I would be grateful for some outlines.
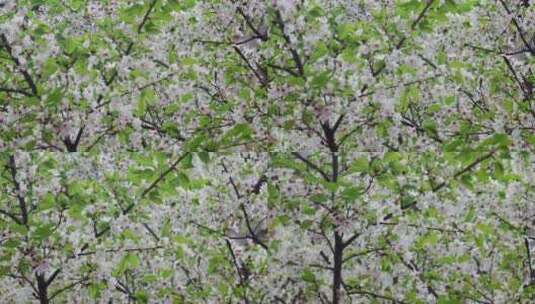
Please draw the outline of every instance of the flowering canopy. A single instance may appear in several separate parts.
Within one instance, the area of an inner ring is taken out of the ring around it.
[[[535,153],[535,4],[528,0],[275,0],[271,1],[209,0],[6,0],[0,4],[0,303],[532,303],[535,299]]]

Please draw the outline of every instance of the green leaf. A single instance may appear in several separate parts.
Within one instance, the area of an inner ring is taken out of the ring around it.
[[[405,113],[408,109],[410,104],[412,103],[416,103],[420,101],[421,95],[420,89],[416,86],[415,87],[414,85],[409,87],[404,90],[400,97],[400,102],[398,107],[398,111],[401,113]]]
[[[439,112],[441,109],[441,104],[437,103],[431,105],[427,108],[427,112],[431,114]]]
[[[228,131],[225,135],[225,140],[234,139],[249,139],[253,136],[253,131],[249,124],[245,123],[240,123],[238,124],[237,124]]]
[[[144,291],[138,291],[134,294],[134,298],[135,298],[137,302],[142,303],[148,303],[149,299],[147,293]]]
[[[116,272],[117,274],[121,274],[128,270],[133,270],[137,268],[141,265],[141,261],[139,257],[135,254],[131,253],[128,253],[122,258],[117,267]]]
[[[362,189],[361,188],[356,186],[352,186],[345,189],[344,190],[341,194],[342,198],[345,200],[349,201],[353,201],[357,199],[361,194],[362,193]]]
[[[493,228],[489,225],[485,223],[477,223],[476,225],[476,229],[482,233],[482,234],[486,236],[490,236],[493,235]]]
[[[440,236],[437,231],[432,231],[425,234],[419,238],[417,240],[415,243],[415,247],[418,249],[422,249],[426,247],[427,246],[432,247],[437,244],[440,238]]]
[[[137,243],[140,239],[140,236],[135,233],[135,232],[130,229],[125,229],[121,232],[121,236],[122,238],[131,240]]]
[[[351,165],[351,169],[355,172],[367,172],[369,168],[369,162],[367,158],[365,157],[360,157],[356,159],[355,159]]]
[[[212,274],[216,272],[219,267],[225,262],[223,257],[221,256],[214,256],[208,260],[208,265],[207,270],[208,274]]]
[[[47,106],[58,106],[61,101],[63,97],[63,93],[61,89],[59,88],[55,88],[55,89],[51,91],[48,95],[47,100]]]
[[[319,89],[323,88],[328,82],[330,78],[330,73],[329,71],[325,71],[313,77],[311,83],[312,88]]]
[[[317,61],[319,59],[324,56],[328,53],[328,49],[326,45],[323,41],[320,41],[316,46],[313,53],[312,54],[310,60],[313,62]]]
[[[145,114],[147,107],[155,102],[157,98],[157,96],[155,92],[152,88],[146,88],[140,94],[137,106],[136,113],[137,116],[142,116]]]
[[[45,79],[47,79],[58,70],[58,66],[55,59],[53,58],[48,58],[42,66],[41,71],[41,76]]]
[[[141,99],[139,99],[136,110],[135,114],[139,117],[141,117],[145,114],[147,106],[145,100]]]
[[[315,274],[310,270],[308,269],[304,269],[301,274],[301,278],[306,282],[310,283],[314,283],[316,280]]]
[[[469,174],[465,174],[461,176],[460,181],[464,186],[473,191],[474,189],[473,178],[474,180],[473,175]]]
[[[50,209],[52,209],[55,205],[55,199],[53,195],[49,192],[43,196],[43,197],[40,202],[39,207],[40,210],[43,211]]]
[[[317,203],[322,203],[328,200],[328,197],[324,194],[313,194],[310,198],[311,201]]]
[[[483,147],[485,146],[496,146],[500,148],[506,148],[511,144],[511,140],[507,134],[502,133],[498,133],[486,139],[481,143],[480,148],[482,150],[487,150]]]
[[[323,9],[317,6],[313,6],[308,12],[308,15],[313,18],[315,18],[320,17],[324,15]]]
[[[192,8],[196,5],[197,0],[183,0],[179,1],[180,5],[180,9],[186,11],[184,10],[188,10]]]
[[[22,235],[26,235],[28,231],[26,227],[27,226],[16,224],[15,223],[10,226],[10,230],[14,232],[18,233]]]
[[[339,24],[336,29],[338,35],[341,40],[351,40],[351,38],[354,34],[356,30],[355,25],[356,24],[348,23],[341,23],[343,24]]]
[[[105,289],[107,285],[101,282],[97,282],[99,283],[90,283],[88,287],[88,290],[89,294],[92,299],[99,299],[101,295],[101,291]]]
[[[209,163],[210,159],[210,153],[206,152],[200,152],[198,153],[197,154],[197,155],[202,162],[206,164]]]
[[[148,103],[150,104],[157,100],[157,96],[153,88],[146,88],[141,92],[140,97],[140,98],[144,100]]]
[[[38,226],[32,234],[32,237],[37,240],[40,241],[47,239],[53,232],[54,224],[42,224]]]

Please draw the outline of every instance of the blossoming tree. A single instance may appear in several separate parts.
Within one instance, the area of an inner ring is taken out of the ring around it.
[[[535,73],[535,4],[526,0],[386,0],[382,1],[314,0],[241,1],[237,0],[94,0],[6,0],[0,7],[0,303],[533,303],[535,299],[534,185],[535,175]]]

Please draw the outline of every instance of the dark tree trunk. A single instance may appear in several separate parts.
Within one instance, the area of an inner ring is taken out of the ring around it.
[[[48,291],[48,286],[44,275],[42,274],[37,274],[36,277],[37,277],[38,297],[40,304],[49,304]]]
[[[340,292],[342,284],[342,273],[343,253],[343,249],[344,249],[342,237],[339,233],[335,231],[334,236],[335,240],[334,247],[334,256],[333,279],[333,287],[332,304],[339,304],[341,299]]]

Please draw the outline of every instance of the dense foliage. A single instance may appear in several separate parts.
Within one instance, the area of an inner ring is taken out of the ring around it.
[[[471,303],[533,303],[535,299],[535,33],[535,2],[526,0],[72,0],[7,0],[0,2],[0,303]]]

